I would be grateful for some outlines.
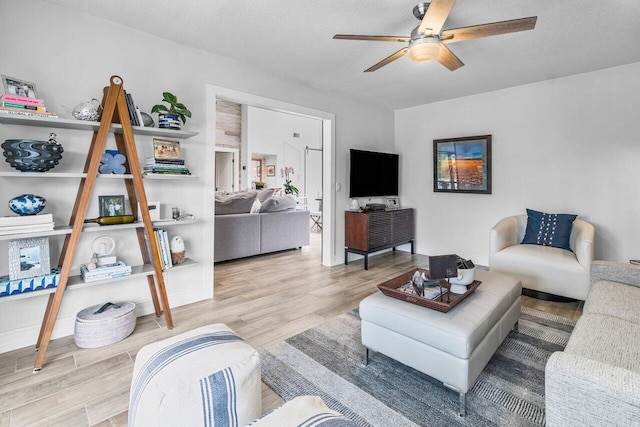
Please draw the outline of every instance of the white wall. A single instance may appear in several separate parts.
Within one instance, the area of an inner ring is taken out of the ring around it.
[[[526,208],[558,213],[574,213],[596,226],[595,253],[597,259],[627,261],[640,255],[640,169],[637,164],[640,159],[640,62],[630,65],[396,111],[395,119],[396,149],[401,155],[401,204],[417,208],[417,251],[424,254],[456,253],[482,264],[488,264],[489,229],[502,217],[525,213]],[[433,193],[432,139],[478,135],[493,134],[493,195]]]
[[[24,79],[36,83],[41,97],[50,109],[64,115],[61,103],[70,107],[93,97],[100,98],[110,76],[116,74],[124,78],[124,85],[145,112],[160,101],[163,91],[171,91],[193,111],[193,119],[187,122],[186,130],[201,132],[197,138],[184,141],[188,164],[201,178],[187,188],[174,184],[156,182],[148,194],[149,199],[173,205],[178,194],[183,208],[201,219],[197,225],[179,229],[188,245],[189,255],[201,262],[200,266],[185,273],[186,280],[169,280],[170,302],[174,306],[209,297],[213,295],[213,206],[215,125],[209,123],[208,110],[206,91],[207,85],[216,85],[333,113],[336,117],[336,182],[344,186],[348,172],[345,157],[350,145],[370,143],[392,146],[393,141],[393,115],[390,110],[378,109],[281,79],[234,61],[212,55],[130,29],[39,1],[19,2],[0,0],[0,55],[3,74]],[[151,306],[145,281],[131,281],[116,285],[95,286],[86,291],[69,292],[65,297],[54,337],[72,334],[75,313],[86,306],[110,299],[131,300],[139,304],[138,314],[151,313]],[[0,302],[0,352],[35,343],[46,302],[46,296]],[[83,160],[85,151],[90,142],[90,134],[76,131],[58,131],[59,140],[67,151],[59,170]],[[48,198],[58,224],[67,222],[78,183],[64,180],[57,183],[58,194],[51,192]],[[343,191],[336,194],[335,213],[336,217],[334,263],[341,263],[344,242],[344,210],[348,208],[347,193]],[[49,130],[25,129],[2,127],[3,136],[47,138]],[[3,178],[0,182],[0,206],[6,206],[6,201],[17,194],[12,183]],[[24,31],[24,22],[14,16],[29,16],[29,26],[38,31]],[[6,268],[0,263],[0,274],[6,274]],[[150,142],[138,138],[138,145]],[[0,246],[0,256],[6,252]]]
[[[246,131],[249,162],[251,156],[262,156],[271,155],[271,161],[267,160],[265,164],[276,164],[276,176],[271,178],[265,178],[269,187],[282,187],[285,181],[280,172],[285,166],[294,168],[294,175],[290,177],[292,184],[298,188],[302,197],[304,186],[304,158],[306,146],[317,147],[322,147],[322,120],[287,113],[249,106],[247,110]],[[314,177],[317,182],[315,187],[321,187],[322,176],[321,172]],[[294,138],[294,133],[300,135]]]

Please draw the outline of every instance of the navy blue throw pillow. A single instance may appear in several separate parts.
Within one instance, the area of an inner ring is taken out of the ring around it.
[[[527,223],[525,235],[521,243],[524,244],[532,244],[555,247],[563,249],[570,250],[570,238],[573,222],[578,215],[562,214],[552,214],[535,211],[527,208]]]

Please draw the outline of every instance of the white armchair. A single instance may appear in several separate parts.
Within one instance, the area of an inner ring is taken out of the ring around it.
[[[525,234],[527,219],[527,215],[518,215],[505,218],[500,221],[490,230],[490,254],[489,261],[490,271],[507,274],[516,277],[521,280],[523,288],[579,300],[585,300],[590,287],[590,269],[594,256],[594,226],[587,222],[577,218],[573,223],[570,239],[570,247],[573,252],[553,247],[528,244],[520,244]]]

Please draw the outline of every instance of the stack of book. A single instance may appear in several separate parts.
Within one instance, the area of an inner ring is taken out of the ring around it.
[[[12,216],[0,217],[0,235],[6,235],[43,232],[54,230],[54,223],[52,214],[41,214],[39,215],[17,216]]]
[[[0,95],[0,112],[4,115],[19,115],[49,118],[57,118],[58,116],[54,113],[48,112],[42,99],[32,98],[24,96],[9,94]]]
[[[162,174],[185,175],[190,175],[191,173],[189,169],[185,164],[184,159],[170,159],[146,158],[143,174]]]
[[[166,231],[158,228],[154,228],[154,236],[156,241],[158,253],[163,271],[173,266],[171,258],[169,242],[168,236]]]
[[[57,285],[60,279],[60,269],[51,269],[50,274],[23,279],[10,280],[8,275],[0,277],[0,297],[22,293],[57,287]]]
[[[146,159],[144,167],[144,174],[159,174],[182,175],[191,175],[189,168],[185,165],[185,161],[181,156],[180,142],[175,140],[154,139],[154,156]]]
[[[81,265],[81,275],[85,283],[86,282],[91,282],[100,280],[111,279],[130,275],[132,271],[132,267],[128,265],[123,261],[119,259],[116,263],[99,266],[90,270],[87,264]]]

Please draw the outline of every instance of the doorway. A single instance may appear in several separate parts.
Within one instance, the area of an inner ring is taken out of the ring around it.
[[[238,176],[236,167],[238,156],[238,150],[232,149],[216,148],[215,153],[215,191],[234,192],[238,190]]]
[[[216,111],[215,107],[217,99],[224,99],[244,105],[249,105],[318,119],[322,121],[322,184],[323,192],[322,196],[323,230],[321,235],[322,241],[322,264],[326,266],[336,265],[343,262],[342,253],[338,256],[335,244],[335,190],[335,166],[334,162],[335,152],[335,114],[273,99],[212,85],[207,85],[208,115],[214,119],[207,122],[207,136],[214,141],[216,132],[215,126]]]

